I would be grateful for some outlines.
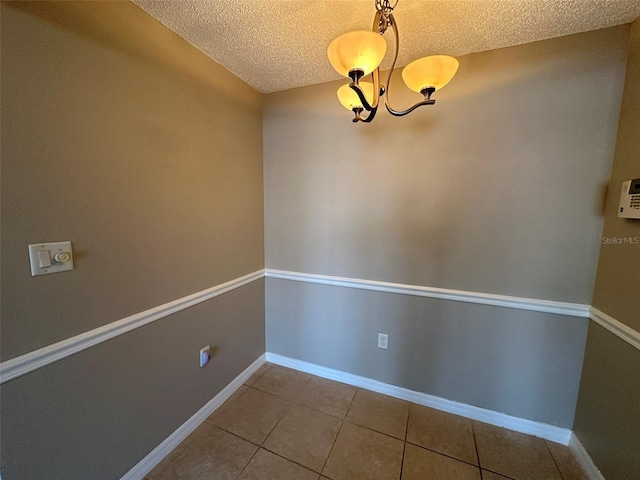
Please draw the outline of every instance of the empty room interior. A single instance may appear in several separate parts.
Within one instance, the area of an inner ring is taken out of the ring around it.
[[[324,479],[329,480],[640,480],[640,3],[636,0],[435,1],[335,0],[1,1],[1,169],[0,478],[6,480]],[[350,51],[381,54],[375,64],[338,69]],[[435,78],[413,88],[410,64],[422,56]],[[351,48],[352,32],[373,43]]]

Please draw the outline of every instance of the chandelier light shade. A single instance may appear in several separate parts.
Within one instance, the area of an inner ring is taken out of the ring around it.
[[[389,100],[389,87],[399,53],[399,36],[397,24],[393,15],[393,11],[398,1],[392,6],[388,0],[375,0],[376,13],[374,19],[372,31],[355,31],[344,34],[334,39],[329,45],[327,52],[330,63],[338,73],[350,79],[350,83],[342,86],[338,91],[338,98],[341,104],[355,113],[354,122],[370,122],[375,118],[381,97],[384,96],[384,103],[388,112],[395,116],[403,116],[422,106],[435,104],[435,100],[431,98],[432,94],[449,83],[457,72],[459,65],[458,59],[444,55],[437,55],[424,57],[408,64],[402,72],[403,80],[410,89],[422,94],[424,98],[405,110],[397,110],[392,107]],[[387,44],[383,36],[390,28],[393,32],[395,43],[394,58],[384,86],[380,85],[380,65],[387,52]],[[360,82],[366,75],[371,75],[372,82]],[[365,118],[361,114],[365,111],[369,112]]]
[[[459,66],[458,60],[452,57],[444,55],[435,55],[421,58],[412,62],[403,69],[402,76],[405,83],[410,89],[418,93],[422,93],[426,89],[433,88],[437,91],[449,83],[456,73]]]
[[[327,52],[330,62],[336,71],[345,77],[349,76],[349,72],[358,70],[362,71],[362,75],[367,75],[371,73],[380,65],[387,51],[387,44],[384,38],[375,32],[371,31],[354,31],[340,36],[333,40],[330,44]]]
[[[361,112],[364,108],[364,107],[357,93],[346,84],[339,88],[337,92],[337,95],[340,102],[345,108],[351,111],[355,109],[360,109]],[[374,96],[373,89],[374,85],[370,82],[359,82],[360,87],[363,91],[368,102],[371,103]]]

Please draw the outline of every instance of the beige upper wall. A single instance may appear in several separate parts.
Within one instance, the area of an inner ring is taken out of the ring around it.
[[[263,268],[262,96],[129,2],[16,2],[2,7],[2,360],[9,358]],[[26,245],[31,243],[72,240],[76,269],[70,272],[31,278]]]
[[[266,95],[264,129],[265,180],[266,264],[270,268],[590,304],[603,223],[604,189],[608,181],[614,150],[627,53],[628,25],[461,57],[459,73],[437,96],[436,106],[425,107],[404,118],[395,118],[382,111],[371,125],[351,124],[351,115],[338,104],[335,93],[341,81]],[[398,73],[391,93],[395,108],[409,106],[417,97],[403,87]]]
[[[607,238],[630,239],[640,239],[640,220],[621,219],[617,217],[621,187],[624,181],[640,177],[640,92],[637,88],[640,84],[640,19],[632,23],[628,64],[614,161],[606,209],[606,217],[603,236]],[[609,243],[602,245],[593,302],[595,307],[640,332],[640,244],[630,243]]]

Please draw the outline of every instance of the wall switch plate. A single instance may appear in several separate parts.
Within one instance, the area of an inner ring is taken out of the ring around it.
[[[72,248],[70,240],[65,242],[59,242],[32,244],[28,245],[31,269],[31,275],[36,276],[62,272],[74,269]]]
[[[380,333],[378,335],[378,348],[384,349],[388,349],[388,334],[384,334]]]
[[[207,345],[207,346],[201,349],[200,352],[199,359],[200,363],[200,367],[204,367],[207,363],[208,364],[211,358],[210,351],[210,345]]]

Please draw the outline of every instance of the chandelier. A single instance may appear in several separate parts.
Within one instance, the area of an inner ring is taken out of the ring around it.
[[[434,92],[444,87],[453,77],[458,69],[459,63],[454,57],[439,55],[424,57],[410,63],[402,71],[403,80],[410,89],[423,95],[424,99],[405,110],[395,110],[389,102],[389,87],[399,53],[399,37],[398,28],[393,13],[398,1],[392,6],[388,0],[375,0],[376,13],[374,17],[372,31],[355,31],[344,34],[334,39],[330,44],[327,51],[330,63],[337,72],[351,80],[351,82],[339,88],[337,93],[340,103],[346,108],[353,111],[355,115],[353,122],[370,122],[375,118],[381,97],[385,95],[384,102],[387,111],[395,116],[405,116],[423,105],[432,105],[436,102],[431,97]],[[381,86],[379,67],[387,52],[387,44],[383,36],[390,27],[393,31],[395,39],[395,52],[391,68],[386,79],[386,86]],[[360,80],[371,73],[371,83]],[[365,118],[362,115],[364,111],[368,112]]]

